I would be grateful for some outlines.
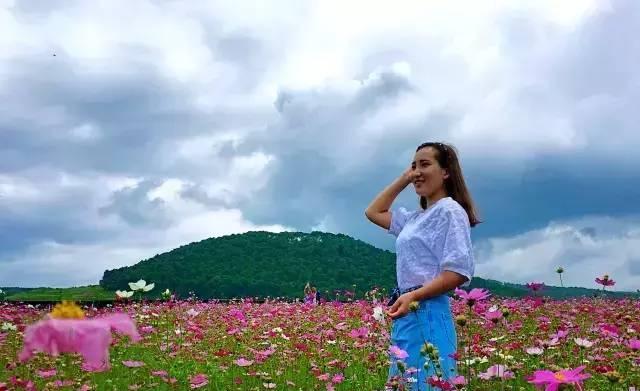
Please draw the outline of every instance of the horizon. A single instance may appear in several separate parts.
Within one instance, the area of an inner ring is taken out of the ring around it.
[[[0,289],[34,289],[45,288],[56,289],[79,288],[90,286],[100,286],[100,282],[99,280],[95,282],[83,285],[65,286],[31,286],[27,287],[23,286],[0,286]],[[346,234],[320,231],[312,231],[308,232],[298,231],[284,231],[280,232],[266,231],[246,231],[248,232],[239,233],[241,235],[245,233],[262,233],[277,234],[281,233],[300,234],[310,235],[314,233],[337,235],[345,235],[354,240],[361,240]],[[571,289],[586,289],[598,291],[602,289],[594,287],[573,286],[569,285],[563,286],[550,284],[542,281],[535,281],[536,282],[542,282],[544,286],[541,291],[543,293],[545,288]],[[480,276],[476,276],[473,278],[480,278],[487,281],[494,281],[499,283],[520,285],[526,288],[526,284],[534,281],[526,281],[522,282],[496,280]],[[608,292],[621,293],[627,293],[636,294],[638,291],[624,290],[618,290],[609,288]],[[232,233],[221,236],[201,239],[200,241],[211,239],[215,239],[238,234],[238,233]],[[365,243],[383,251],[390,251],[375,246],[374,244],[363,241]],[[199,242],[198,240],[197,242],[186,243],[180,246],[187,246]],[[152,258],[147,258],[139,260],[140,261],[148,260]],[[166,252],[172,252],[175,249],[172,249]],[[154,282],[150,280],[146,282]],[[163,253],[156,255],[162,255]]]
[[[564,267],[569,285],[594,289],[596,278],[606,274],[616,281],[615,290],[635,292],[640,286],[640,176],[638,91],[640,48],[627,43],[640,27],[640,1],[558,3],[550,1],[477,3],[406,3],[391,6],[366,2],[296,2],[241,7],[230,3],[115,1],[97,4],[71,0],[58,3],[0,2],[0,97],[4,103],[0,122],[0,286],[84,286],[100,280],[103,271],[129,265],[190,242],[253,230],[343,233],[389,251],[394,249],[393,237],[367,221],[363,212],[371,200],[409,165],[416,147],[424,141],[448,141],[457,148],[465,179],[484,222],[471,230],[476,260],[476,276],[499,281],[557,281],[556,267]],[[393,207],[418,208],[418,199],[411,185],[400,194]],[[135,13],[136,24],[122,23]]]

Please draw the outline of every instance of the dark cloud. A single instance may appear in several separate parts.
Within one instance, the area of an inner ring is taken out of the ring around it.
[[[62,179],[54,172],[44,169],[37,172],[23,173],[23,178],[36,185],[43,194],[38,201],[23,201],[0,197],[0,262],[7,260],[10,255],[18,253],[33,245],[43,242],[52,241],[64,244],[95,243],[118,234],[114,228],[100,224],[96,224],[95,207],[95,195],[92,183],[88,183],[84,186],[60,186]]]
[[[379,74],[379,78],[363,85],[347,108],[347,110],[356,112],[367,111],[374,111],[384,104],[406,92],[410,92],[413,88],[408,79],[404,76],[391,71],[384,71]]]
[[[125,221],[132,226],[143,226],[148,225],[156,227],[166,226],[170,221],[166,211],[166,202],[159,198],[149,199],[149,192],[162,184],[161,182],[147,180],[130,187],[126,187],[113,193],[110,202],[98,210],[100,214],[104,216],[112,214],[117,216]]]

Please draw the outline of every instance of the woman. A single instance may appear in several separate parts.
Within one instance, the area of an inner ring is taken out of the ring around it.
[[[430,389],[427,380],[433,383],[433,375],[437,375],[442,382],[457,376],[456,363],[453,357],[457,347],[457,338],[447,292],[461,285],[468,285],[475,271],[470,229],[480,222],[462,174],[456,152],[453,147],[442,143],[429,142],[421,145],[417,148],[411,167],[379,194],[366,209],[366,218],[396,236],[396,263],[397,283],[396,294],[386,312],[393,320],[391,343],[408,354],[401,369],[415,369],[404,373],[404,378],[412,377],[413,389],[422,390]],[[394,200],[403,189],[412,183],[419,197],[421,209],[414,211],[408,211],[402,207],[389,210]],[[390,382],[399,382],[398,350],[394,348],[389,375]],[[417,310],[414,303],[410,312],[411,302],[418,302]],[[432,344],[437,350],[432,349],[428,343]]]

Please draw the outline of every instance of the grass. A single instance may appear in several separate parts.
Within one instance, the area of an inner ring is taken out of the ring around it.
[[[6,301],[39,302],[58,302],[62,300],[72,300],[80,302],[95,301],[110,301],[114,299],[116,293],[106,290],[98,285],[64,288],[39,288],[31,289],[16,293],[11,294],[6,297]]]

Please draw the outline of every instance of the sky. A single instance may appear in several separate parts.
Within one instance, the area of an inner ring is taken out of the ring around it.
[[[363,212],[371,200],[409,165],[417,145],[426,141],[447,141],[458,149],[463,171],[483,223],[472,229],[477,276],[520,283],[539,281],[558,286],[557,266],[564,267],[564,285],[596,287],[594,278],[607,274],[616,281],[615,290],[640,289],[640,113],[636,108],[640,97],[640,40],[640,1],[604,1],[385,2],[345,1],[70,1],[27,2],[0,0],[0,286],[74,286],[98,283],[104,270],[129,265],[196,240],[253,230],[343,233],[393,251],[395,238],[367,220]],[[408,187],[392,207],[418,208],[417,195]]]

